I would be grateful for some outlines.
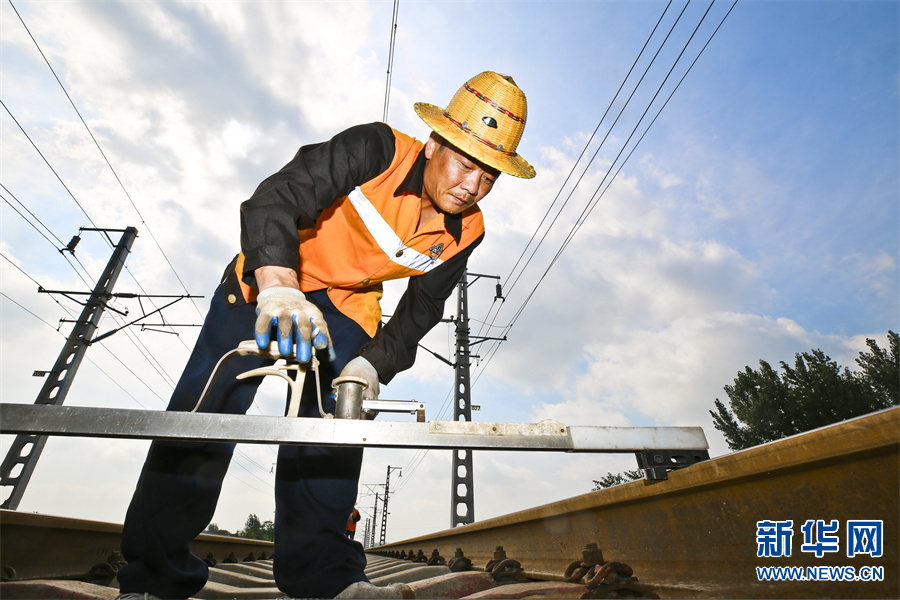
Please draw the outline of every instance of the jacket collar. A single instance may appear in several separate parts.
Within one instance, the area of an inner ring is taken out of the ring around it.
[[[407,175],[395,191],[394,196],[400,196],[405,193],[411,193],[421,198],[422,194],[424,177],[424,172],[427,161],[424,153],[424,147],[419,153],[412,167]],[[444,224],[446,229],[451,235],[458,244],[462,234],[462,214],[452,214],[444,213]]]

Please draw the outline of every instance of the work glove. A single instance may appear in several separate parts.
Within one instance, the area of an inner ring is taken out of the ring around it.
[[[261,350],[269,347],[272,327],[277,327],[278,352],[285,357],[295,355],[294,344],[296,344],[296,358],[303,364],[311,359],[311,348],[313,344],[318,350],[329,348],[329,360],[334,360],[335,356],[325,320],[320,310],[313,304],[307,300],[301,291],[288,287],[272,287],[260,292],[257,297],[257,318],[255,326],[256,343]]]
[[[348,362],[340,374],[341,377],[348,376],[358,377],[363,379],[367,382],[367,386],[363,392],[363,400],[377,401],[380,391],[380,386],[377,372],[368,360],[358,355],[357,357]]]

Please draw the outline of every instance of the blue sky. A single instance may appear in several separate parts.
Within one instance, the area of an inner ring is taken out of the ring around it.
[[[429,132],[410,108],[415,100],[444,105],[464,80],[485,69],[511,73],[529,97],[529,120],[519,151],[539,172],[531,182],[504,177],[483,204],[489,234],[471,262],[471,271],[501,275],[508,297],[502,306],[493,305],[494,281],[477,282],[470,289],[472,332],[509,337],[499,348],[484,343],[473,371],[476,420],[530,422],[551,417],[572,425],[701,425],[716,456],[728,450],[707,413],[740,369],[818,348],[849,368],[868,337],[882,341],[898,324],[898,71],[898,2],[760,2],[740,1],[635,150],[634,144],[732,4],[671,3],[616,102],[612,100],[667,5],[663,2],[400,2],[388,122],[421,139]],[[382,119],[392,2],[20,2],[13,2],[123,183],[119,185],[9,3],[0,6],[0,184],[0,251],[0,388],[4,402],[33,402],[42,382],[30,373],[51,367],[69,327],[55,327],[80,309],[68,300],[37,294],[33,279],[48,289],[87,289],[109,257],[109,247],[95,234],[85,234],[76,254],[87,269],[81,280],[57,248],[89,222],[72,195],[99,227],[138,226],[140,235],[117,290],[210,295],[238,243],[237,205],[303,144],[319,141],[350,125]],[[147,448],[142,441],[50,440],[20,509],[120,522]],[[197,330],[181,329],[179,335],[123,331],[90,350],[67,404],[161,409],[181,371]],[[606,472],[634,468],[631,457],[480,453],[475,456],[476,518],[486,518],[587,492]],[[450,454],[374,450],[367,453],[362,484],[383,483],[387,465],[403,467],[392,503],[389,539],[400,539],[449,526]],[[216,523],[237,530],[250,512],[271,518],[271,448],[243,446],[228,477]],[[447,417],[452,369],[423,352],[415,367],[384,388],[383,397],[427,401],[429,418]],[[610,105],[586,156],[597,155],[521,277],[509,275],[546,212],[553,218],[572,187],[565,178],[586,168],[577,158]],[[597,188],[606,189],[554,267],[536,284]],[[206,305],[200,300],[167,309],[168,322],[200,323]],[[453,332],[441,324],[423,342],[438,354],[452,355]],[[609,127],[683,8],[683,15],[613,129]],[[280,413],[281,388],[268,383],[254,411]],[[643,122],[642,114],[708,7],[708,13]],[[389,314],[403,285],[390,285],[384,303]],[[22,126],[65,184],[48,167],[15,122]],[[15,212],[19,199],[34,214],[29,223]],[[363,484],[360,504],[365,513],[373,504]],[[100,331],[116,326],[107,316]]]

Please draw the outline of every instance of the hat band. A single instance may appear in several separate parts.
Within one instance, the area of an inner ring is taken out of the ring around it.
[[[479,99],[489,104],[494,108],[519,123],[525,124],[525,118],[517,115],[505,108],[499,105],[497,102],[486,96],[466,83],[464,86],[466,90],[473,94]]]
[[[467,122],[460,122],[452,118],[449,113],[445,110],[442,115],[464,132],[468,134],[481,143],[493,149],[494,150],[511,157],[517,156],[517,152],[511,152],[503,150],[502,144],[495,144],[483,138],[477,134],[470,128],[468,126]]]

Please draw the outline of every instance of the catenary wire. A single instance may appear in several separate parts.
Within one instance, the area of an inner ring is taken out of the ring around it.
[[[534,239],[537,235],[569,181],[577,166],[584,156],[615,102],[624,88],[663,20],[672,2],[667,4],[643,45],[590,137],[572,167],[560,189],[520,256],[504,283],[505,293],[509,295],[525,271],[578,187],[617,123],[635,94],[691,2],[686,3],[672,25],[612,124],[568,194],[566,198],[511,285],[509,281]],[[488,346],[487,353],[491,358],[501,344],[501,341],[494,341]],[[489,327],[493,327],[504,305],[501,305],[494,316]],[[504,327],[504,332],[500,337],[504,337],[508,334],[512,321]],[[473,383],[480,377],[480,372]],[[484,363],[485,367],[489,359]]]
[[[64,93],[84,126],[88,134],[100,153],[119,185],[122,189],[126,197],[137,214],[141,221],[142,228],[145,229],[153,240],[159,250],[178,281],[187,294],[188,293],[186,287],[165,252],[162,248],[134,201],[128,191],[125,187],[118,174],[114,168],[88,125],[81,114],[65,87],[62,83],[37,41],[31,33],[12,1],[13,0],[9,0],[9,4],[13,9],[29,36],[32,40],[38,51]],[[0,103],[32,145],[59,181],[69,194],[75,203],[94,228],[99,228],[65,183],[46,157],[37,146],[18,121],[6,105],[0,99]],[[24,219],[28,222],[50,243],[58,250],[60,249],[56,244],[45,235],[32,223],[10,202],[4,197],[4,200]],[[54,237],[57,239],[59,245],[63,245],[63,242],[54,234],[22,203],[15,199],[23,208]],[[125,266],[126,270],[144,294],[144,295],[148,295],[141,284],[137,280],[128,268],[129,267]],[[123,363],[121,364],[149,389],[155,393],[156,393],[153,389],[142,380],[126,365]],[[156,370],[172,383],[171,379],[164,371],[162,365],[158,365],[159,369]],[[390,78],[388,81],[388,88],[385,105],[385,110],[386,112],[390,86]],[[393,59],[393,50],[394,40],[392,35],[391,50],[391,62]],[[27,311],[25,307],[14,301],[5,294],[2,294]],[[152,357],[151,366],[153,362],[158,362],[147,349],[147,353]],[[254,464],[259,467],[258,463],[245,456],[245,458]],[[199,313],[200,311],[192,297],[191,301]],[[83,282],[90,287],[90,284],[82,278]],[[238,463],[242,468],[244,468],[250,472],[249,469]],[[395,3],[395,23],[397,8]],[[35,281],[23,271],[21,271],[33,281]],[[120,363],[123,362],[113,355]],[[153,304],[152,298],[149,303]],[[36,316],[31,311],[28,312]],[[43,321],[49,326],[53,326]],[[147,358],[147,354],[145,354],[145,358]],[[8,260],[8,257],[3,256]],[[138,349],[143,353],[139,347]],[[81,265],[80,261],[77,262]],[[183,340],[180,341],[184,344]],[[131,394],[127,394],[132,397]],[[160,396],[156,394],[158,398]]]
[[[737,4],[739,0],[735,0],[724,16],[705,43],[678,82],[674,87],[669,95],[640,137],[630,151],[623,162],[619,166],[613,178],[614,179],[622,169],[637,147],[644,138],[663,110],[671,99],[686,77],[722,26],[729,15]],[[592,202],[586,212],[576,223],[564,243],[559,250],[553,260],[530,293],[513,318],[508,326],[507,334],[524,310],[525,306],[533,296],[537,289],[559,257],[571,241],[574,235],[580,228],[584,221],[590,214],[597,205],[599,201],[612,182],[611,179],[609,183],[606,187]],[[482,365],[480,371],[474,379],[476,381],[484,371],[499,348],[499,344],[494,344],[490,350],[490,354],[488,358]],[[713,1],[707,10],[704,14],[704,19],[714,4]],[[599,192],[599,188],[595,192],[595,196]],[[623,152],[625,146],[627,146],[627,141],[623,148]],[[693,33],[690,39],[693,39]],[[603,182],[599,185],[602,186]]]
[[[0,99],[0,103],[19,128],[23,134],[44,161],[47,166],[56,177],[60,183],[69,194],[72,199],[88,220],[95,228],[99,229],[80,203],[45,156],[6,105]],[[126,329],[126,334],[139,349],[141,353],[162,376],[169,381],[171,385],[175,385],[172,379],[165,371],[165,370],[159,362],[140,340],[134,337],[133,333]],[[82,280],[89,289],[93,286],[79,274]],[[141,287],[139,283],[135,280],[138,286],[146,296],[146,291]],[[117,323],[122,323],[117,317],[112,317]],[[126,272],[127,270],[134,280],[134,277],[126,267]],[[56,245],[50,242],[57,250],[59,249]],[[37,231],[37,226],[32,225]],[[17,212],[25,218],[18,210]],[[16,199],[20,204],[25,205]],[[29,210],[29,214],[34,214]],[[55,238],[60,239],[55,234]],[[183,340],[179,339],[183,345]],[[110,243],[108,239],[106,243]]]
[[[388,122],[388,115],[393,67],[393,62],[394,58],[399,6],[399,0],[394,0],[391,31],[390,36],[386,86],[385,87],[385,92],[383,116],[383,122]]]
[[[82,122],[107,164],[110,168],[132,205],[138,213],[139,217],[142,219],[142,223],[146,224],[130,197],[128,193],[106,156],[90,129],[87,125],[68,93],[65,89],[37,42],[31,33],[21,16],[16,9],[11,0],[9,2],[23,26],[28,33],[48,67],[63,91],[79,118]],[[97,229],[96,225],[88,214],[54,168],[50,163],[6,105],[0,101],[4,108],[28,140],[60,182],[72,198],[75,203],[79,208],[91,224]],[[165,379],[169,381],[170,385],[174,385],[174,382],[153,354],[130,330],[126,330],[125,335],[137,346],[139,351],[157,372]],[[125,269],[145,296],[149,296],[143,287],[134,276],[126,264]],[[79,275],[89,290],[92,286],[85,278]],[[33,215],[33,213],[25,207],[24,203],[16,199],[28,212],[29,214]],[[36,216],[36,220],[49,231],[50,231]],[[112,316],[113,320],[121,324],[121,322],[117,317]],[[87,273],[87,271],[76,257],[76,261]],[[152,231],[147,226],[147,232],[153,237]],[[181,344],[186,347],[184,341],[178,336]],[[148,301],[156,308],[151,297]],[[64,255],[64,256],[71,266],[71,261]],[[163,251],[163,255],[168,263],[168,259]],[[40,232],[40,230],[32,224],[33,227]],[[107,239],[107,243],[111,246],[111,242]],[[176,272],[175,274],[181,283],[181,281]],[[59,238],[53,234],[57,241]],[[19,214],[25,218],[24,215]]]
[[[599,196],[596,200],[592,200],[589,204],[585,209],[587,212],[583,210],[582,215],[576,223],[577,224],[573,227],[574,231],[570,233],[566,241],[562,247],[557,253],[552,262],[540,279],[532,292],[528,296],[522,306],[517,312],[515,316],[512,320],[504,329],[504,335],[508,334],[509,331],[515,323],[521,314],[524,309],[524,307],[533,296],[536,289],[544,279],[547,273],[567,246],[575,232],[577,231],[581,224],[583,224],[584,220],[590,213],[596,205],[599,200]],[[672,91],[668,98],[659,110],[644,132],[640,137],[635,145],[628,154],[623,162],[619,165],[618,169],[613,177],[613,180],[618,174],[624,165],[633,153],[638,144],[641,142],[649,129],[655,122],[659,115],[668,103],[669,100],[678,88],[693,66],[697,61],[712,39],[718,31],[721,26],[736,4],[737,0],[735,2],[723,18],[718,27],[714,31],[703,47],[694,59],[690,66],[684,74],[681,79]],[[709,6],[692,34],[687,42],[670,70],[663,82],[660,86],[653,98],[648,105],[646,111],[645,109],[644,114],[639,121],[632,132],[632,134],[625,143],[616,160],[620,157],[622,153],[627,146],[628,142],[633,136],[635,131],[639,128],[641,123],[654,102],[665,83],[668,79],[675,67],[686,50],[697,31],[702,24],[714,3],[713,1]],[[406,483],[411,480],[411,476],[415,473],[417,469],[422,463],[428,454],[427,450],[423,451],[419,451],[411,460],[409,464],[405,469],[405,472],[407,472],[407,477],[403,483],[404,484],[399,485],[395,493],[399,493],[404,488]],[[495,354],[501,343],[498,340],[489,351],[489,356],[483,363],[479,373],[477,373],[472,382],[473,385],[484,371],[492,358]],[[639,55],[625,79],[619,89],[620,92],[625,84],[633,69],[640,57]],[[519,262],[530,244],[533,240],[535,236],[533,235],[519,259],[516,264],[518,267]],[[575,166],[580,161],[584,154],[587,148],[587,144],[579,157],[575,162]],[[545,214],[544,218],[538,226],[538,230],[542,226],[546,218],[550,211],[548,208],[547,214]],[[665,9],[660,19],[653,31],[654,33],[665,14]],[[598,123],[597,128],[592,136],[588,143],[588,145],[593,138],[600,126]],[[571,176],[571,171],[563,185],[563,189]],[[647,44],[652,37],[653,33],[652,32],[644,46],[645,49]],[[509,287],[504,291],[508,294],[514,285]],[[523,267],[522,269],[523,271],[530,261],[530,257],[529,259]],[[678,18],[679,20],[684,13],[684,8]],[[515,265],[511,271],[510,276],[516,269]],[[580,183],[581,179],[580,177],[577,183],[576,181],[576,187]],[[672,29],[669,33],[666,38],[668,41],[668,35],[671,35]],[[557,197],[553,203],[554,205],[559,196],[558,194]],[[491,325],[488,327],[492,327],[494,321],[491,321]],[[612,107],[612,101],[609,106]],[[614,165],[616,161],[614,159],[613,164]],[[496,320],[496,314],[493,320]],[[595,151],[594,157],[596,157],[596,153]],[[644,49],[643,48],[641,52],[642,54]],[[618,91],[615,96],[618,96]],[[657,57],[659,53],[657,50]],[[614,97],[613,102],[616,101]],[[609,109],[608,107],[607,112],[608,114]],[[605,112],[604,117],[605,119],[606,114]],[[613,127],[616,126],[614,122]],[[610,184],[613,183],[611,179]],[[569,196],[571,198],[571,191]],[[536,236],[537,231],[536,229],[535,234]],[[500,311],[498,309],[498,316]],[[482,323],[482,330],[484,326]],[[647,71],[643,74],[646,75]],[[603,182],[599,185],[602,186]],[[605,188],[608,189],[609,185]],[[551,228],[553,223],[550,224]],[[663,43],[665,45],[665,39]],[[640,86],[640,80],[638,84]],[[616,120],[618,122],[618,116]],[[574,171],[574,165],[572,171]],[[552,209],[552,203],[550,208]],[[563,210],[560,208],[560,212]],[[641,82],[643,79],[642,75]],[[678,20],[676,20],[677,25]],[[662,46],[660,46],[661,51]],[[649,66],[647,68],[649,71]],[[635,90],[638,88],[636,86]],[[632,92],[633,97],[634,92]],[[602,124],[603,119],[601,119]],[[610,131],[613,129],[611,127]],[[566,202],[569,200],[567,198]],[[534,253],[532,253],[533,258]],[[493,303],[491,309],[494,305]],[[593,158],[590,160],[593,161]],[[515,280],[518,281],[518,278]],[[622,114],[620,111],[620,115]],[[521,271],[520,274],[521,277]]]
[[[66,338],[58,329],[38,315],[5,293],[0,290],[1,295],[42,322],[49,327],[57,332],[61,337]],[[90,357],[85,356],[86,359],[127,395],[143,408],[147,408],[142,403],[123,387],[94,361]],[[40,284],[3,254],[0,255],[18,269],[22,274],[35,283],[40,286]],[[144,382],[132,371],[132,374],[147,387],[150,392],[155,394],[154,390]],[[74,316],[72,312],[54,299],[69,316]],[[130,371],[128,367],[122,363],[124,367]],[[114,354],[112,358],[116,358]],[[109,350],[104,348],[107,352]]]
[[[29,209],[4,185],[0,181],[0,187],[22,207],[32,219],[41,225],[47,232],[51,236],[56,239],[56,244],[51,240],[36,226],[29,222],[50,244],[55,246],[58,250],[65,246],[65,243],[59,238]],[[29,221],[9,200],[4,197],[4,200],[27,222]]]
[[[621,164],[613,177],[613,180],[620,173],[625,164],[638,146],[670,100],[687,75],[696,63],[702,53],[711,40],[711,36],[690,65],[664,102],[662,106],[658,111],[640,137]],[[593,210],[597,206],[600,196],[595,200],[591,205],[584,217],[577,222],[575,227],[564,243],[563,247],[560,250],[559,255],[567,247],[574,235],[583,224],[585,219]],[[724,21],[724,17],[723,20],[712,34],[714,36]],[[600,195],[606,192],[611,184],[612,179]],[[553,258],[555,263],[557,257]]]
[[[95,361],[85,354],[85,358],[90,363],[124,393],[143,409],[147,409],[147,406],[125,388]],[[116,361],[141,383],[162,403],[166,405],[166,400],[161,396],[123,361],[106,347],[100,347],[109,354],[112,359]],[[0,291],[0,295],[31,315],[58,333],[61,337],[66,338],[58,329],[31,310],[4,292]],[[238,448],[236,452],[238,457],[250,463],[261,471],[266,471],[263,467],[243,451]],[[9,262],[26,277],[41,288],[41,284],[4,254],[0,253],[0,256]],[[264,480],[246,466],[235,460],[236,464],[266,485],[271,487],[271,483]],[[261,491],[235,475],[231,474],[236,479],[245,485]],[[74,316],[70,310],[60,305],[70,316]]]
[[[606,172],[592,196],[591,200],[584,208],[562,244],[538,281],[512,319],[509,327],[512,327],[540,285],[586,219],[603,195],[600,191],[613,168]],[[625,151],[629,143],[636,133],[679,62],[708,14],[714,3],[713,1],[709,6],[680,53],[637,122],[612,163],[613,167]],[[617,175],[631,154],[630,153],[620,165],[613,178]]]
[[[104,346],[100,345],[103,350],[109,353],[111,357],[118,362],[154,395],[162,401],[165,402],[155,389],[148,384],[117,356]],[[40,288],[44,288],[40,283],[3,253],[0,253],[0,256],[16,268],[21,273]],[[58,329],[37,315],[32,311],[6,294],[4,294],[5,297],[43,322],[65,337]],[[71,310],[61,304],[56,298],[51,296],[55,303],[71,317],[75,316]],[[117,386],[123,389],[122,386],[115,382]],[[145,406],[138,401],[138,405]],[[129,392],[130,397],[134,398]],[[91,361],[95,366],[95,362]]]
[[[103,150],[66,89],[59,78],[37,41],[31,33],[12,1],[8,0],[10,4],[47,66],[50,70],[92,140],[118,183],[129,202],[137,214],[141,222],[142,228],[146,230],[185,292],[189,295],[187,288],[153,233],[149,225],[146,221]],[[192,303],[202,318],[202,314],[195,301],[191,298]],[[132,273],[125,267],[131,277],[137,282]],[[79,207],[87,215],[79,203]]]
[[[174,386],[174,382],[153,354],[146,347],[141,340],[137,339],[129,329],[125,329],[125,334],[137,349],[164,380],[167,380],[170,386]],[[47,241],[57,250],[60,248],[55,244],[45,235],[28,219],[19,211],[4,197],[6,202]],[[92,285],[79,271],[72,263],[70,259],[65,253],[61,253],[64,259],[66,260],[88,289],[92,289]],[[87,270],[77,257],[73,257],[75,261],[81,268],[87,275]],[[54,238],[59,239],[51,230],[41,223]],[[110,316],[113,320],[120,324],[122,322],[115,316]],[[16,201],[32,214],[30,210],[16,198]],[[127,369],[134,374],[133,369]],[[141,383],[147,384],[138,378]],[[8,191],[4,185],[4,190]]]
[[[55,246],[54,242],[36,226],[32,223],[29,220],[20,210],[7,199],[4,195],[0,194],[4,201],[18,214],[27,222],[32,225],[32,226],[37,232],[40,235],[51,244]],[[33,215],[27,208],[22,205],[25,210],[28,211],[29,215]],[[59,247],[56,248],[59,249]]]
[[[71,258],[65,255],[61,250],[64,245],[60,239],[38,218],[13,194],[4,186],[1,183],[0,186],[36,221],[47,231],[47,233],[58,241],[59,245],[55,243],[36,225],[18,209],[4,196],[0,194],[4,201],[27,223],[53,247],[61,253],[63,257],[85,285],[90,289],[91,285],[86,277],[90,276],[86,268],[77,257],[72,254]],[[73,264],[73,260],[79,266],[77,267]],[[81,271],[77,268],[81,266]]]
[[[272,484],[260,477],[250,469],[239,461],[235,459],[234,464],[235,464],[246,471],[255,478],[271,489],[269,490],[262,490],[239,477],[231,472],[227,473],[242,484],[259,492],[267,494],[271,491]],[[123,387],[98,364],[89,357],[84,357],[107,378],[140,406],[146,409],[143,403],[142,403]],[[18,306],[51,328],[53,328],[53,326],[33,312],[18,302],[13,299],[4,292],[0,291],[0,295]],[[238,449],[238,453],[243,458],[262,470],[264,470],[258,463],[242,452]],[[25,275],[34,281],[28,274],[23,271]]]
[[[91,218],[72,192],[65,183],[46,157],[34,142],[22,126],[3,101],[0,98],[0,103],[26,138],[41,157],[45,163],[78,207],[94,228],[98,228]]]
[[[87,360],[115,385],[140,406],[145,409],[146,407],[117,381],[90,358],[85,355],[85,359]],[[0,290],[0,295],[45,324],[50,328],[55,329],[52,325],[23,305],[15,300],[5,293]],[[61,337],[66,338],[62,333],[57,330]]]
[[[508,275],[504,283],[505,293],[510,293],[526,268],[546,236],[546,232],[550,230],[558,217],[569,201],[588,168],[607,139],[614,126],[615,122],[601,142],[597,150],[575,184],[542,237],[520,272],[518,277],[510,284],[510,279],[526,254],[528,249],[543,226],[566,186],[574,173],[577,166],[584,156],[623,89],[665,16],[671,4],[670,1],[666,6],[624,78],[590,137],[574,162],[571,169],[552,202]],[[628,100],[623,106],[615,121],[621,116],[643,79],[643,75]],[[671,34],[690,2],[687,2],[669,32]],[[653,64],[661,49],[662,45],[644,72],[644,77]],[[669,35],[662,41],[664,45]]]
[[[512,286],[508,284],[510,278],[515,272],[541,228],[550,214],[572,176],[578,164],[584,156],[615,102],[644,53],[646,49],[664,18],[672,2],[669,2],[663,10],[660,16],[643,45],[639,53],[633,62],[627,73],[592,134],[582,150],[580,155],[575,161],[570,171],[553,201],[545,213],[541,221],[537,226],[533,235],[524,248],[515,264],[510,271],[505,284],[504,293],[508,295],[512,290],[518,280],[518,277],[514,280]],[[419,450],[413,457],[405,469],[408,475],[403,484],[398,487],[397,494],[405,487],[406,482],[410,481],[412,476],[424,460],[429,452],[428,450]],[[502,302],[490,324],[487,324],[487,320],[493,307],[496,306],[496,298],[488,312],[488,316],[482,322],[478,332],[479,336],[486,326],[488,329],[496,327],[494,323],[502,308]],[[497,340],[488,350],[489,354],[489,358],[484,362],[481,370],[472,381],[472,386],[477,381],[478,377],[491,358],[501,342]],[[534,255],[546,236],[546,231],[544,235],[540,240],[531,255],[523,266],[519,276],[524,272]],[[443,404],[439,413],[439,419],[443,414],[451,402],[453,393],[449,393]],[[687,7],[687,3],[679,15],[663,42],[663,46]],[[574,187],[557,213],[557,218],[565,207],[574,192]],[[502,337],[511,329],[512,323],[503,326],[504,334],[499,337]],[[576,188],[584,176],[584,172],[575,183]],[[546,230],[548,231],[552,227],[556,220],[556,216]],[[653,62],[652,60],[643,74],[646,74]],[[627,102],[620,111],[619,116],[624,112]],[[592,163],[596,156],[596,151],[591,160]],[[653,60],[658,56],[660,50],[658,50]],[[590,165],[588,162],[585,172]],[[640,85],[640,80],[635,89]]]
[[[170,387],[174,387],[174,380],[166,372],[164,367],[159,362],[154,355],[139,339],[135,338],[133,333],[129,329],[125,329],[125,334],[132,342],[136,347],[139,353],[149,362],[151,367],[166,380],[169,382]],[[30,137],[15,117],[2,101],[0,101],[4,108],[17,125],[22,132],[26,137],[38,153],[44,160],[47,165],[51,170],[63,186],[69,193],[72,198],[76,204],[81,210],[92,224],[96,227],[93,221],[66,185],[56,171]],[[165,404],[165,399],[160,396],[156,390],[140,377],[132,368],[127,365],[117,356],[104,346],[100,346],[109,353],[111,357],[118,362],[138,381]],[[59,246],[51,240],[33,223],[7,199],[3,197],[7,204],[12,208],[27,222],[40,234],[44,237],[46,241],[52,245],[55,249],[60,250]],[[35,216],[33,212],[29,209],[4,186],[3,185],[3,189],[7,191],[16,201],[18,203],[39,223],[57,240],[60,245],[62,245],[62,241],[48,228],[40,219]],[[81,277],[82,281],[89,289],[93,286],[75,269],[76,273]],[[145,290],[129,271],[129,273],[132,277],[132,278],[144,294],[147,295]],[[146,408],[136,398],[126,391],[127,395],[135,400],[141,407]],[[250,460],[243,452],[239,451],[238,450],[238,454],[247,459]],[[76,258],[76,262],[84,269],[86,274],[86,270],[79,260]],[[113,316],[112,319],[121,324],[120,320]],[[23,274],[24,274],[34,281],[29,275],[22,270]],[[117,386],[124,390],[124,388],[116,382]],[[10,298],[10,300],[16,303],[17,305],[22,306],[22,305],[16,302]],[[92,360],[90,362],[96,366],[98,365]],[[68,258],[63,255],[66,260],[71,263]],[[237,463],[243,468],[247,468]],[[94,136],[91,134],[92,140]],[[103,373],[103,370],[98,367]],[[9,297],[4,294],[8,299]],[[77,108],[75,108],[75,109],[77,113]],[[182,339],[182,345],[184,343]],[[106,158],[104,154],[104,159]],[[136,211],[138,209],[135,207]],[[115,177],[118,179],[118,176]],[[8,260],[8,258],[4,256]],[[127,271],[127,265],[126,268]],[[176,275],[177,278],[177,272]]]
[[[671,1],[664,9],[627,73],[592,134],[579,155],[553,201],[511,270],[504,284],[506,295],[510,294],[529,265],[570,200],[629,104],[686,10],[690,2],[686,3],[651,60],[612,124],[568,194],[529,257],[511,284],[509,282],[534,239],[537,235],[588,149],[619,95],[623,89],[667,13]],[[489,327],[493,327],[503,305],[501,305],[494,316]],[[500,341],[496,341],[488,347],[488,352],[500,345]],[[486,320],[491,315],[489,310]]]
[[[557,213],[553,220],[547,228],[538,245],[532,253],[522,270],[529,265],[537,250],[540,245],[542,245],[551,228],[555,225],[556,221],[561,214],[563,208],[568,204],[568,200],[574,195],[574,191],[581,182],[586,174],[589,168],[593,163],[605,143],[628,106],[646,76],[668,40],[690,3],[689,1],[684,7],[661,44],[653,58],[647,66],[638,82],[626,102],[624,103],[617,116],[607,133],[593,154],[591,159],[585,167],[563,205]],[[521,276],[522,271],[520,271],[519,276],[514,280],[512,284],[508,286],[508,291],[513,289]],[[610,104],[610,108],[615,100],[615,97]],[[604,115],[604,119],[608,112],[609,108]],[[632,73],[629,70],[629,75]],[[641,52],[643,54],[643,48]],[[616,98],[618,95],[617,91]]]

